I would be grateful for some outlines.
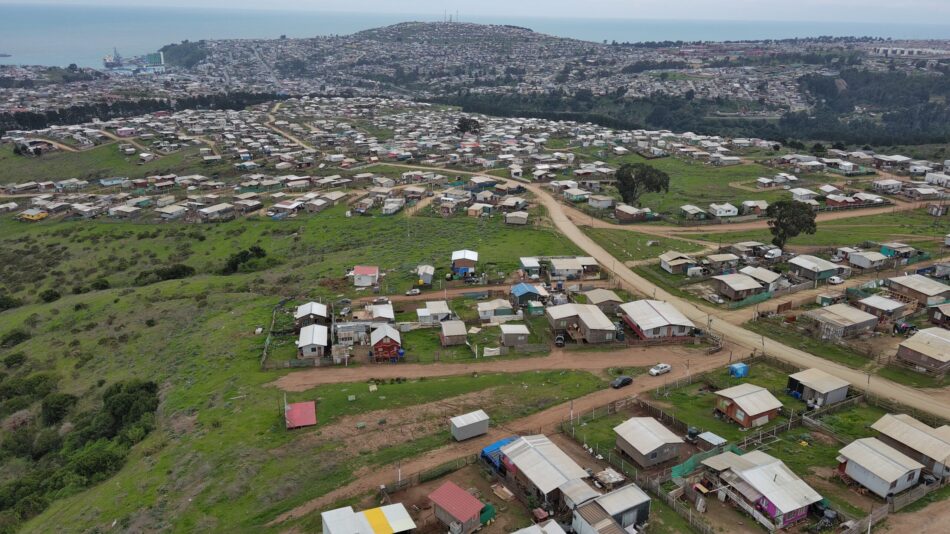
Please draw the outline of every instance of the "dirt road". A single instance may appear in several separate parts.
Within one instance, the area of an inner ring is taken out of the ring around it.
[[[750,352],[754,350],[762,351],[802,368],[818,368],[848,381],[858,388],[870,391],[874,394],[941,417],[950,419],[950,406],[937,402],[926,392],[905,386],[840,365],[771,340],[735,325],[720,317],[720,311],[694,304],[671,294],[638,275],[625,266],[583,233],[565,213],[561,204],[535,184],[527,184],[527,188],[541,199],[557,229],[606,268],[613,266],[614,273],[627,289],[642,295],[654,295],[658,299],[668,301],[697,324],[706,324],[708,320],[711,327],[724,335],[726,339]]]
[[[151,150],[132,138],[120,137],[108,131],[104,130],[97,130],[102,134],[107,137],[119,143],[126,143],[131,145],[135,147],[143,152],[151,153],[157,156],[157,154],[154,154]]]
[[[477,372],[485,373],[494,372],[518,373],[539,370],[584,370],[599,373],[611,367],[642,367],[654,365],[659,362],[670,363],[676,369],[682,368],[685,374],[688,361],[690,371],[696,373],[699,368],[710,369],[723,365],[729,361],[729,347],[714,355],[708,356],[686,346],[667,345],[652,347],[635,347],[613,351],[592,351],[556,349],[547,356],[502,360],[483,359],[467,363],[450,363],[383,365],[348,367],[318,368],[286,374],[272,384],[285,391],[304,391],[322,384],[363,381],[370,377],[384,379],[401,377],[412,378],[466,375]],[[659,386],[670,374],[650,380]]]
[[[572,405],[575,414],[586,412],[610,402],[651,390],[662,384],[662,380],[670,380],[685,377],[687,373],[685,366],[674,366],[674,370],[663,377],[650,377],[638,378],[631,386],[617,390],[607,388],[570,402],[558,405],[521,419],[491,428],[488,434],[459,443],[453,443],[413,458],[396,466],[389,466],[379,469],[368,469],[355,473],[353,482],[277,516],[268,526],[271,526],[318,511],[337,501],[377,490],[379,486],[396,482],[398,471],[405,475],[422,471],[463,456],[477,453],[486,446],[500,439],[513,435],[521,435],[551,432],[563,421],[569,418]],[[706,359],[696,359],[689,372],[703,372],[723,366],[723,355]],[[392,366],[393,369],[404,369],[409,366]],[[518,361],[538,361],[534,359]],[[420,366],[432,368],[437,366]],[[374,371],[373,376],[379,374]]]
[[[276,120],[274,115],[281,107],[282,103],[278,102],[274,106],[267,114],[268,120],[264,125],[279,134],[292,141],[299,146],[306,149],[313,149],[313,146],[303,141],[292,134],[291,134],[273,124]]]

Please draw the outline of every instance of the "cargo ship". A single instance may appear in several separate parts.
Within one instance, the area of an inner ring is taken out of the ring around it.
[[[119,68],[123,66],[123,60],[122,56],[118,52],[114,47],[113,55],[108,55],[103,58],[103,64],[105,68],[110,69],[115,68]]]

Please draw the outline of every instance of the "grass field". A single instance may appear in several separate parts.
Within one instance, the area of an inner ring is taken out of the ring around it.
[[[601,149],[576,149],[574,153],[582,155],[584,159],[604,161],[613,166],[618,166],[624,163],[644,163],[670,174],[670,192],[645,194],[639,200],[640,204],[661,213],[679,214],[679,207],[685,204],[694,204],[705,209],[709,203],[720,202],[729,202],[736,206],[744,200],[765,200],[769,202],[790,198],[790,194],[785,190],[763,191],[751,191],[730,186],[730,183],[754,181],[757,177],[769,177],[776,174],[776,170],[757,164],[746,164],[724,167],[717,167],[698,162],[694,163],[671,157],[648,160],[637,154],[616,157]]]
[[[162,395],[158,429],[133,449],[124,468],[106,482],[54,502],[47,512],[25,525],[26,532],[79,531],[107,527],[114,519],[125,529],[270,531],[262,525],[279,513],[350,481],[359,468],[384,465],[448,443],[448,433],[420,434],[410,441],[353,450],[352,443],[329,436],[313,439],[340,418],[385,408],[404,408],[489,389],[497,407],[492,417],[501,423],[602,388],[604,380],[582,372],[542,372],[511,375],[491,374],[380,385],[372,396],[363,384],[337,384],[291,395],[289,400],[318,399],[320,426],[312,431],[285,432],[278,406],[283,396],[267,384],[280,374],[259,372],[257,360],[263,336],[253,334],[255,327],[266,324],[276,297],[226,289],[214,276],[200,276],[187,280],[166,282],[139,289],[114,289],[68,296],[55,303],[29,305],[2,313],[0,336],[15,327],[27,324],[32,337],[14,348],[0,351],[0,357],[17,350],[26,354],[32,371],[55,371],[61,378],[61,390],[79,396],[83,403],[106,382],[145,375],[161,383]]]
[[[381,283],[384,293],[402,293],[417,279],[411,271],[421,262],[443,267],[450,263],[450,251],[465,248],[480,251],[480,269],[510,272],[518,267],[518,258],[525,255],[576,254],[578,249],[551,229],[533,226],[517,228],[505,225],[501,219],[481,221],[470,218],[413,218],[404,216],[348,218],[342,205],[312,216],[283,221],[252,217],[211,225],[176,223],[156,224],[104,221],[54,221],[32,224],[17,222],[10,216],[0,217],[0,290],[31,300],[42,290],[54,287],[65,293],[103,276],[115,287],[131,285],[141,271],[180,262],[203,274],[218,273],[230,255],[256,244],[268,251],[267,270],[218,278],[214,282],[279,295],[308,297],[356,294],[351,282],[344,278],[347,269],[360,262],[379,266],[386,274]]]
[[[624,261],[634,261],[652,259],[669,250],[674,250],[686,253],[694,252],[702,250],[702,246],[691,242],[673,238],[660,237],[627,230],[581,227],[584,232],[614,257]]]
[[[859,245],[867,241],[881,242],[895,240],[903,241],[928,252],[950,253],[942,244],[944,235],[950,232],[950,218],[933,218],[923,209],[874,215],[857,218],[841,219],[817,223],[818,231],[813,235],[801,235],[788,241],[790,245],[815,246],[836,246]],[[767,229],[747,231],[731,232],[723,234],[696,233],[683,236],[689,238],[714,241],[722,238],[723,242],[737,242],[751,240],[766,242],[771,241],[771,235]]]
[[[190,172],[211,175],[233,171],[233,167],[226,162],[213,165],[205,165],[198,154],[198,147],[190,147],[158,158],[147,163],[139,164],[138,156],[125,156],[120,153],[116,143],[109,143],[98,147],[79,152],[56,151],[39,157],[25,157],[14,154],[11,145],[0,146],[0,184],[33,181],[55,181],[69,178],[88,179],[86,180],[119,176],[133,178],[137,178],[158,174],[186,174]]]

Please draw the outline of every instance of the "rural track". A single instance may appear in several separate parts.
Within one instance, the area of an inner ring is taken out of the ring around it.
[[[695,359],[688,370],[683,366],[674,366],[674,370],[662,377],[651,377],[637,378],[631,386],[617,390],[606,388],[573,400],[559,404],[526,417],[504,423],[501,427],[491,427],[488,434],[462,442],[454,442],[397,464],[356,473],[353,481],[330,492],[300,505],[274,518],[267,526],[271,527],[319,511],[332,504],[341,500],[355,497],[378,490],[380,486],[396,482],[398,469],[407,476],[462,457],[478,453],[486,446],[500,439],[513,435],[552,432],[564,421],[570,417],[571,409],[578,415],[612,402],[657,388],[667,381],[686,377],[688,373],[701,373],[721,367],[729,358],[722,353],[718,355]],[[406,366],[390,366],[397,370]]]
[[[694,362],[717,362],[721,364],[730,360],[728,346],[715,355],[708,356],[686,346],[662,345],[663,346],[640,347],[633,346],[611,351],[592,351],[555,349],[546,356],[528,357],[513,359],[493,359],[489,358],[463,363],[402,364],[396,365],[366,365],[350,367],[318,368],[286,374],[271,384],[282,390],[295,392],[304,391],[321,385],[364,381],[370,378],[379,379],[404,378],[412,379],[467,375],[475,373],[515,373],[542,370],[573,370],[600,373],[612,367],[646,367],[662,362],[671,364],[676,368],[694,368]]]
[[[131,145],[135,147],[143,152],[151,153],[159,157],[158,155],[153,153],[151,150],[140,143],[133,138],[123,138],[105,130],[97,130],[103,135],[118,143],[126,143]]]
[[[266,127],[283,136],[292,141],[299,146],[305,149],[314,149],[314,147],[282,129],[277,127],[274,123],[276,120],[275,113],[279,110],[282,104],[281,102],[277,102],[271,110],[267,114],[268,121],[264,123]]]

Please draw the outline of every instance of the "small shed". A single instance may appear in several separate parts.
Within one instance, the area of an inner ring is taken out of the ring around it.
[[[527,344],[530,332],[527,326],[523,324],[500,324],[501,334],[501,341],[502,345],[508,347],[515,346],[519,346]]]
[[[453,437],[456,441],[463,441],[470,438],[486,434],[488,431],[490,420],[489,416],[482,410],[476,410],[476,411],[450,418],[450,430]]]
[[[466,343],[467,339],[467,329],[465,323],[459,320],[450,320],[441,322],[441,330],[440,337],[442,346],[447,346],[462,345]]]
[[[816,368],[810,368],[788,376],[787,389],[791,395],[805,401],[815,401],[821,406],[832,404],[843,401],[847,398],[850,383]]]
[[[427,497],[433,504],[435,516],[455,534],[468,534],[481,527],[480,517],[484,504],[476,498],[451,481],[447,481]]]

